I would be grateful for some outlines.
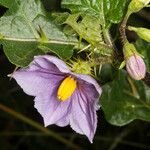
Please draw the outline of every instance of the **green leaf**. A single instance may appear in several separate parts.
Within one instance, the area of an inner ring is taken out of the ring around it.
[[[29,43],[25,42],[20,42],[16,41],[18,42],[12,41],[6,41],[2,43],[4,44],[3,45],[4,51],[9,60],[17,66],[21,66],[24,67],[28,66],[28,64],[32,61],[34,56],[37,55],[41,55],[45,53],[43,52],[39,49],[37,49],[37,44],[35,41],[34,43],[32,42]]]
[[[73,14],[68,17],[65,23],[72,27],[73,30],[78,34],[80,39],[80,43],[78,47],[79,48],[83,49],[87,48],[91,53],[92,58],[96,59],[95,60],[95,63],[100,64],[98,65],[108,62],[112,62],[112,48],[110,48],[106,43],[105,45],[104,40],[102,35],[102,31],[101,27],[99,23],[99,20],[93,16],[80,14],[81,13],[76,13],[78,14]],[[82,39],[86,40],[89,44],[82,48],[81,48],[82,40]],[[93,21],[94,23],[94,29],[93,26]]]
[[[116,79],[111,82],[104,85],[103,87],[103,91],[101,99],[101,105],[103,110],[105,114],[105,116],[108,122],[114,125],[121,126],[127,124],[136,119],[142,119],[140,120],[150,121],[150,96],[149,91],[150,93],[150,88],[145,85],[142,81],[134,81],[128,77],[126,71],[122,70],[119,70]]]
[[[150,74],[150,43],[147,42],[141,39],[139,39],[136,41],[136,45],[135,45],[140,54],[142,54],[144,57],[145,63],[146,61],[147,70]]]
[[[88,15],[84,15],[84,16],[79,13],[71,15],[67,18],[67,19],[65,23],[69,25],[77,32],[80,37],[84,39],[89,43],[95,45],[97,43],[103,43],[101,32],[101,27],[98,20],[94,17],[92,17]],[[94,29],[93,26],[93,21],[94,23]]]
[[[114,0],[116,1],[112,0],[102,0],[104,4],[104,11],[106,20],[111,22],[112,23],[119,23],[122,19],[123,16],[125,12],[129,2],[131,1],[129,0]]]
[[[8,8],[12,6],[15,2],[15,0],[0,0],[0,5]]]
[[[111,23],[119,23],[121,20],[123,16],[125,10],[129,1],[130,0],[93,0],[75,0],[77,1],[71,0],[63,0],[62,3],[62,7],[70,9],[72,13],[77,13],[81,12],[85,14],[90,14],[88,15],[94,16],[100,19],[100,23],[107,26]]]
[[[53,52],[55,53],[63,59],[67,59],[71,57],[73,52],[73,48],[76,43],[78,42],[74,41],[70,41],[70,39],[62,32],[60,28],[53,23],[51,18],[46,14],[40,1],[38,0],[16,0],[16,4],[14,7],[14,5],[6,12],[4,16],[0,18],[0,33],[3,37],[0,42],[4,45],[4,51],[6,55],[13,64],[24,67],[28,65],[32,60],[35,55],[43,54],[49,52]],[[44,38],[40,36],[45,35],[45,38]],[[48,50],[43,49],[44,46]]]

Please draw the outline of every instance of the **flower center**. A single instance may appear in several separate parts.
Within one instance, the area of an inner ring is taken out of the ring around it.
[[[66,100],[72,95],[76,88],[76,80],[74,80],[74,78],[70,76],[69,76],[65,78],[60,85],[57,92],[57,98],[62,101],[65,101]]]

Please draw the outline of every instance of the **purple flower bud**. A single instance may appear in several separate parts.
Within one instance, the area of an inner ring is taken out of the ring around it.
[[[127,71],[132,78],[136,80],[140,80],[144,78],[146,73],[146,68],[145,64],[143,60],[139,55],[135,54],[131,56],[126,60],[126,67]]]

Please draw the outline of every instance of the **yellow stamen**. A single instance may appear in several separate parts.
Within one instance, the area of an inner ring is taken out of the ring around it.
[[[65,101],[66,100],[72,95],[76,88],[76,80],[70,76],[69,76],[65,78],[60,85],[57,92],[57,98],[62,101]]]

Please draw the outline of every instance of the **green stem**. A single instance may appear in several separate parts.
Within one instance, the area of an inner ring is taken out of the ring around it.
[[[106,44],[110,46],[111,50],[111,54],[112,58],[111,56],[111,62],[113,62],[113,60],[118,60],[118,51],[115,45],[112,41],[111,37],[109,33],[109,30],[107,29],[103,29],[104,41],[105,39]]]
[[[105,15],[104,12],[104,1],[102,0],[101,9],[102,10],[101,15],[102,26],[102,30],[104,38],[104,40],[108,46],[110,46],[112,49],[112,51],[115,50],[114,46],[111,39],[108,28],[106,29]]]
[[[109,33],[110,32],[106,29],[103,29],[103,33],[105,42],[112,48],[114,47],[110,36]]]
[[[81,150],[81,148],[71,142],[70,142],[58,134],[54,132],[49,130],[49,129],[44,127],[38,123],[34,121],[19,113],[6,106],[5,106],[2,104],[0,104],[0,109],[4,111],[5,112],[6,112],[22,121],[28,124],[41,131],[51,136],[62,143],[65,144],[71,148],[75,150]]]

